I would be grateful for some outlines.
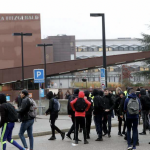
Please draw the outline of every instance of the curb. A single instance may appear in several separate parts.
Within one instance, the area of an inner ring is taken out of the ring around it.
[[[33,133],[33,137],[43,136],[48,135],[52,134],[51,133],[51,131],[44,131],[42,132],[37,132]],[[13,139],[20,139],[18,135],[13,135],[13,137],[12,135]],[[114,127],[118,126],[118,123],[114,123],[113,125],[112,123],[112,127]],[[66,132],[70,129],[68,128],[67,129],[63,129],[60,131]],[[95,129],[95,126],[91,126],[91,129]],[[29,137],[27,135],[27,134],[24,134],[25,138]]]

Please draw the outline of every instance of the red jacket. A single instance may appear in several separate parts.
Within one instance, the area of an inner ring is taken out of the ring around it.
[[[76,102],[78,98],[77,98],[73,100],[70,104],[73,110],[74,112],[75,110],[75,117],[85,117],[86,113],[87,110],[88,111],[91,105],[91,101],[90,103],[87,99],[84,99],[86,104],[88,105],[85,111],[85,112],[77,112],[75,109],[74,105]],[[84,98],[85,94],[84,96],[84,92],[81,91],[81,93],[80,91],[78,97],[80,98]]]

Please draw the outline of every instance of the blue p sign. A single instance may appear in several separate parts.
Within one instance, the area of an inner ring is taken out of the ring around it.
[[[105,69],[103,68],[101,68],[101,78],[105,78]]]
[[[44,83],[44,69],[35,69],[34,72],[34,83]]]

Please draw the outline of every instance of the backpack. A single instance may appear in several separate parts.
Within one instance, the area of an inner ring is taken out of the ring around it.
[[[78,98],[74,106],[76,111],[79,112],[85,112],[86,108],[87,108],[87,104],[86,104],[84,99],[82,98]]]
[[[54,112],[57,112],[57,114],[60,110],[60,106],[61,108],[60,102],[58,101],[59,100],[54,98],[53,101],[53,108]]]
[[[37,105],[35,101],[31,98],[29,98],[30,104],[30,108],[28,113],[31,118],[36,118],[37,112],[36,113],[37,107]]]
[[[139,107],[139,102],[137,98],[136,99],[130,98],[127,106],[128,113],[131,115],[138,115],[139,113],[140,108]]]
[[[12,104],[8,103],[6,103],[2,104],[2,105],[6,111],[7,117],[7,121],[9,122],[13,122],[11,123],[16,122],[18,121],[18,116],[17,111],[16,111],[14,106]]]

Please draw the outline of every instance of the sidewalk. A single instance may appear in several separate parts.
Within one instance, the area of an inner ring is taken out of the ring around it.
[[[49,120],[49,116],[45,116],[44,115],[40,116],[37,116],[37,122],[34,123],[33,129],[33,133],[34,137],[40,136],[49,135],[51,134],[51,130]],[[56,125],[62,130],[65,132],[67,132],[70,128],[72,124],[72,122],[70,118],[66,115],[59,115],[57,122],[56,120]],[[21,123],[17,123],[16,122],[15,127],[13,131],[13,137],[14,139],[18,139],[19,138],[18,135]],[[117,126],[118,122],[116,118],[113,118],[112,121],[112,126]],[[92,118],[92,127],[90,128],[95,128],[94,122]],[[25,134],[27,138],[27,133],[25,133]]]

